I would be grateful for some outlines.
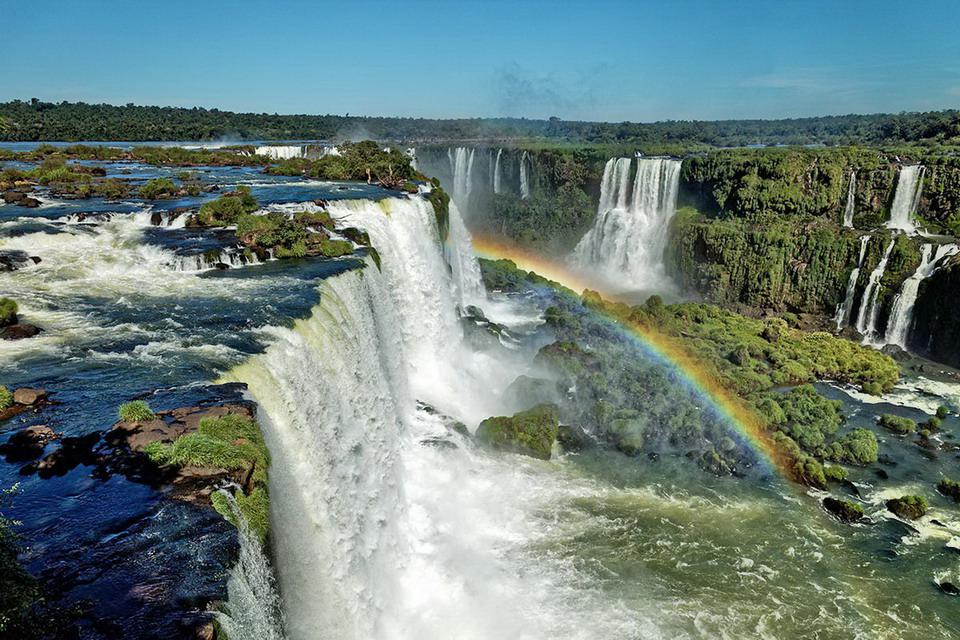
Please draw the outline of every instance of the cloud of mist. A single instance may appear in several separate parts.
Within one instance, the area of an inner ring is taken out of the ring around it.
[[[580,74],[575,78],[563,78],[555,74],[533,72],[515,63],[502,67],[495,73],[493,87],[496,106],[500,115],[511,117],[540,117],[557,116],[567,119],[580,117],[589,113],[598,103],[598,94],[600,90],[595,79],[601,77],[601,73]]]

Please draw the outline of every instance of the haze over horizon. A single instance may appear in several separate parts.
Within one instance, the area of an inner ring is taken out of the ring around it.
[[[246,12],[219,1],[198,5],[177,1],[155,6],[83,1],[6,7],[7,32],[0,44],[0,56],[15,61],[0,92],[0,100],[24,99],[213,108],[242,112],[294,114],[337,114],[439,118],[516,117],[603,121],[763,119],[947,109],[960,105],[960,47],[950,28],[960,22],[960,4],[934,1],[924,11],[903,12],[900,2],[848,3],[817,2],[788,6],[749,1],[722,5],[694,0],[667,4],[608,2],[603,13],[589,3],[461,3],[409,2],[400,16],[382,2],[359,2],[346,7],[287,3],[268,12]],[[83,56],[71,53],[82,40]]]

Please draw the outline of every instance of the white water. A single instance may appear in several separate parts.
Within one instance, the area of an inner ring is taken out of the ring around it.
[[[500,194],[502,191],[501,160],[503,149],[499,148],[497,151],[493,173],[493,190],[494,194]]]
[[[469,204],[473,181],[473,166],[475,155],[475,148],[459,147],[455,149],[448,149],[448,153],[453,181],[451,197],[465,211],[469,212]]]
[[[273,159],[282,160],[296,158],[301,158],[306,156],[306,145],[266,145],[256,147],[255,154],[262,156],[269,157]]]
[[[520,191],[522,199],[526,199],[530,196],[531,192],[529,173],[529,167],[530,161],[528,152],[524,151],[521,157],[519,170],[520,174]]]
[[[844,300],[837,309],[835,320],[837,330],[842,329],[849,321],[851,311],[854,300],[855,290],[859,275],[865,255],[870,236],[865,235],[860,237],[860,250],[857,265],[852,271],[849,277]]]
[[[608,160],[602,180],[600,202],[594,225],[584,236],[574,250],[573,261],[585,271],[605,278],[614,289],[621,291],[655,288],[662,285],[666,279],[663,257],[669,225],[676,208],[681,163],[676,160],[660,158],[648,159],[637,159],[637,170],[632,185],[630,181],[631,159],[622,158]]]
[[[921,281],[931,276],[943,259],[959,252],[960,248],[954,244],[940,245],[934,255],[931,244],[924,244],[922,248],[921,263],[915,272],[905,281],[894,300],[884,340],[885,344],[895,344],[906,350],[910,331],[913,324],[913,313]]]
[[[913,218],[919,203],[922,188],[922,184],[925,168],[920,165],[909,165],[901,168],[893,202],[891,208],[890,218],[887,227],[912,233],[915,229]]]
[[[851,171],[846,203],[843,220],[843,226],[851,228],[853,227],[853,219],[855,211],[855,189],[856,175],[855,171]]]
[[[882,258],[870,275],[861,300],[856,326],[859,333],[864,336],[864,342],[870,341],[874,338],[876,324],[879,313],[878,297],[879,291],[879,282],[882,277],[896,238],[892,238]]]
[[[371,266],[327,279],[320,285],[321,301],[309,318],[288,329],[273,329],[274,343],[228,376],[246,382],[260,404],[262,424],[273,457],[271,482],[273,536],[288,636],[293,640],[470,639],[625,638],[655,633],[650,616],[629,612],[602,590],[580,587],[587,578],[568,565],[528,552],[552,530],[541,514],[549,505],[602,490],[585,480],[557,479],[556,464],[518,456],[490,455],[474,448],[446,427],[442,418],[416,407],[420,399],[471,426],[500,410],[499,392],[521,370],[494,354],[466,350],[454,308],[454,287],[442,257],[431,207],[421,199],[392,199],[378,203],[347,201],[331,204],[331,214],[364,226],[381,256],[382,272]],[[456,450],[422,445],[427,438],[443,438],[458,445]]]
[[[451,273],[461,309],[469,305],[482,306],[486,298],[486,294],[478,261],[473,251],[471,234],[464,223],[456,204],[451,201],[449,207],[449,234],[444,246],[444,255],[447,263],[451,269]]]

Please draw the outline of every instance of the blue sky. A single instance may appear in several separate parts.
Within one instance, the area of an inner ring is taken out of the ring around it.
[[[204,0],[155,2],[0,0],[3,28],[0,49],[4,70],[0,100],[18,98],[213,107],[239,111],[440,117],[517,116],[618,121],[776,117],[937,109],[960,107],[960,0],[928,0],[916,6],[904,1],[729,1],[459,2],[259,2]]]

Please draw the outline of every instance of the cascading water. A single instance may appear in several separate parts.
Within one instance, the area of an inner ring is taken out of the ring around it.
[[[934,255],[931,244],[924,244],[922,248],[921,263],[915,272],[905,281],[894,300],[884,340],[885,344],[895,344],[906,350],[910,331],[913,323],[913,312],[921,281],[931,276],[943,259],[957,253],[960,249],[956,244],[940,245]]]
[[[879,284],[896,240],[892,238],[883,256],[876,267],[871,273],[862,296],[856,324],[856,328],[860,334],[864,336],[864,342],[869,342],[874,338],[876,331],[876,324],[880,311],[878,303],[879,291]]]
[[[594,225],[575,247],[573,260],[579,267],[601,275],[614,287],[623,291],[651,287],[662,283],[666,277],[663,262],[669,224],[675,212],[679,183],[681,161],[662,158],[638,159],[636,175],[632,184],[629,180],[632,160],[626,158],[608,160],[602,180],[600,203]]]
[[[854,299],[856,286],[870,237],[868,234],[860,237],[860,250],[857,265],[851,272],[846,289],[845,298],[838,308],[835,320],[837,330],[841,330],[849,321]]]
[[[499,148],[497,151],[493,171],[493,190],[494,194],[500,194],[502,191],[501,160],[503,149]]]
[[[843,227],[853,228],[853,221],[855,210],[855,195],[856,173],[855,171],[851,171],[846,203],[843,220]]]
[[[447,240],[444,244],[444,253],[447,263],[451,269],[453,279],[461,309],[465,309],[469,305],[481,305],[486,297],[479,264],[473,252],[471,235],[465,224],[455,203],[451,202],[449,206],[449,234]]]
[[[455,149],[449,149],[448,153],[453,181],[451,196],[464,210],[469,211],[470,196],[473,184],[473,166],[475,155],[475,148],[459,147]]]
[[[534,460],[490,455],[470,447],[436,412],[418,406],[417,399],[471,425],[498,410],[498,401],[488,390],[501,390],[518,373],[493,355],[466,351],[454,307],[454,288],[443,260],[431,206],[417,198],[370,202],[346,201],[331,203],[331,216],[365,227],[381,257],[381,271],[372,264],[322,281],[319,306],[291,329],[273,329],[274,341],[265,351],[232,371],[227,378],[246,382],[261,408],[260,419],[272,454],[271,489],[272,530],[288,638],[373,640],[403,638],[617,638],[643,627],[609,599],[573,589],[569,569],[541,559],[529,565],[519,548],[545,532],[537,513],[570,488],[542,477],[551,465]],[[581,629],[570,625],[570,616],[597,622]],[[436,439],[448,440],[455,448],[423,445]]]
[[[306,145],[265,145],[256,147],[255,154],[278,160],[283,160],[288,159],[305,157],[307,148]]]
[[[530,168],[529,167],[530,161],[528,152],[524,151],[522,154],[520,161],[520,189],[521,199],[528,199],[531,193],[529,172]]]
[[[922,185],[925,168],[920,165],[909,165],[901,168],[893,202],[891,208],[890,219],[887,225],[889,228],[902,230],[908,232],[914,232],[913,217],[919,204],[919,200],[922,190]]]

